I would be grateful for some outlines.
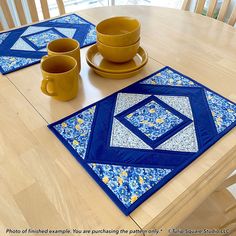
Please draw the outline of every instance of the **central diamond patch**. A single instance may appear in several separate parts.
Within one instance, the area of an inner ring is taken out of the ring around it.
[[[182,122],[183,120],[173,114],[168,110],[164,108],[154,101],[153,100],[141,107],[135,111],[129,114],[125,117],[130,123],[136,127],[144,134],[149,138],[152,140],[156,140],[156,139]]]
[[[66,36],[62,34],[58,31],[57,30],[52,28],[53,29],[47,29],[47,30],[32,34],[25,36],[22,37],[24,40],[34,48],[37,50],[38,50],[42,49],[46,47],[48,43],[54,40],[61,38],[65,38]]]
[[[174,109],[156,97],[152,96],[135,105],[121,113],[116,116],[117,119],[131,131],[139,137],[146,143],[153,148],[157,147],[157,145],[165,141],[169,136],[178,131],[191,122],[191,120]]]

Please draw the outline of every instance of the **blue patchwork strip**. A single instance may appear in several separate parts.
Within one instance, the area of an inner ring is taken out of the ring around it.
[[[153,194],[157,191],[232,129],[236,126],[236,104],[223,97],[188,77],[169,67],[165,68],[83,109],[48,126],[51,130],[121,210],[128,215]],[[151,82],[156,78],[156,83]],[[170,82],[170,77],[174,79]]]
[[[95,25],[75,14],[72,14],[55,19],[50,20],[32,25],[9,31],[4,33],[0,33],[0,71],[3,75],[31,65],[36,63],[41,61],[40,60],[47,52],[46,48],[47,44],[53,40],[61,38],[72,38],[76,40],[80,43],[81,48],[96,43],[96,34]],[[13,64],[11,60],[15,60]]]

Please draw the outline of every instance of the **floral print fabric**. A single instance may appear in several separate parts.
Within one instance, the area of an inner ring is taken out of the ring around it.
[[[111,165],[107,165],[92,163],[94,164],[89,164],[93,170],[98,176],[108,187],[125,206],[128,207],[133,204],[136,200],[153,187],[172,171],[171,169],[153,168],[144,168],[130,167]]]
[[[92,42],[96,41],[96,30],[94,26],[90,26],[89,30],[85,39],[83,45],[90,44]]]
[[[91,131],[91,126],[92,126],[95,109],[96,107],[94,106],[90,108],[67,120],[55,126],[55,128],[63,137],[73,148],[80,156],[80,157],[84,158],[86,153],[87,146]]]
[[[223,131],[235,121],[236,121],[236,105],[212,92],[205,90],[206,96],[211,112],[215,124],[217,129],[218,133],[221,133]]]
[[[43,31],[45,32],[40,32],[30,36],[25,37],[39,49],[41,48],[45,48],[49,42],[50,42],[57,39],[62,38],[62,36],[58,34],[53,30],[49,29],[51,30]]]
[[[182,122],[183,120],[176,116],[166,109],[161,106],[156,102],[154,101],[150,101],[150,102],[144,105],[144,106],[129,114],[125,117],[128,121],[136,127],[149,138],[152,140],[156,140],[156,139]]]
[[[4,71],[7,71],[19,68],[20,67],[30,64],[32,64],[38,61],[38,59],[25,58],[19,57],[15,57],[4,56],[0,57],[0,65]]]
[[[76,24],[87,24],[89,23],[84,20],[73,14],[71,15],[70,15],[60,18],[53,20],[49,21],[52,22],[58,23],[62,23],[65,24],[63,23],[73,24],[71,25]]]
[[[184,76],[181,75],[167,68],[167,69],[164,70],[158,73],[144,81],[140,82],[142,84],[163,85],[167,86],[190,87],[198,87],[198,85]]]

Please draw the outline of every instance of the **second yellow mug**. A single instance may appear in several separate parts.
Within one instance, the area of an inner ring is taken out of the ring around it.
[[[44,94],[51,96],[58,100],[65,101],[71,100],[77,96],[78,90],[78,70],[77,61],[72,57],[65,55],[56,55],[52,56],[44,56],[41,61],[41,70],[43,78],[41,85],[41,89]]]
[[[80,52],[80,46],[79,42],[73,39],[69,38],[59,38],[61,39],[57,39],[50,42],[47,46],[48,55],[67,55],[73,57],[77,62],[79,73],[81,69]]]

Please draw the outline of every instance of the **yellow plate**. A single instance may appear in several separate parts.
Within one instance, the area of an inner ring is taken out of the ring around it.
[[[142,67],[146,64],[148,60],[148,56],[144,49],[140,46],[137,53],[131,61],[124,63],[115,63],[105,60],[99,52],[96,45],[92,45],[87,52],[86,60],[87,60],[88,65],[94,69],[105,72],[114,73],[112,74],[119,73],[127,73],[133,71],[135,71]]]
[[[119,73],[105,72],[97,69],[93,67],[92,68],[97,74],[105,78],[114,79],[124,79],[134,76],[140,72],[143,68],[144,64],[142,67],[132,71],[123,73]]]

